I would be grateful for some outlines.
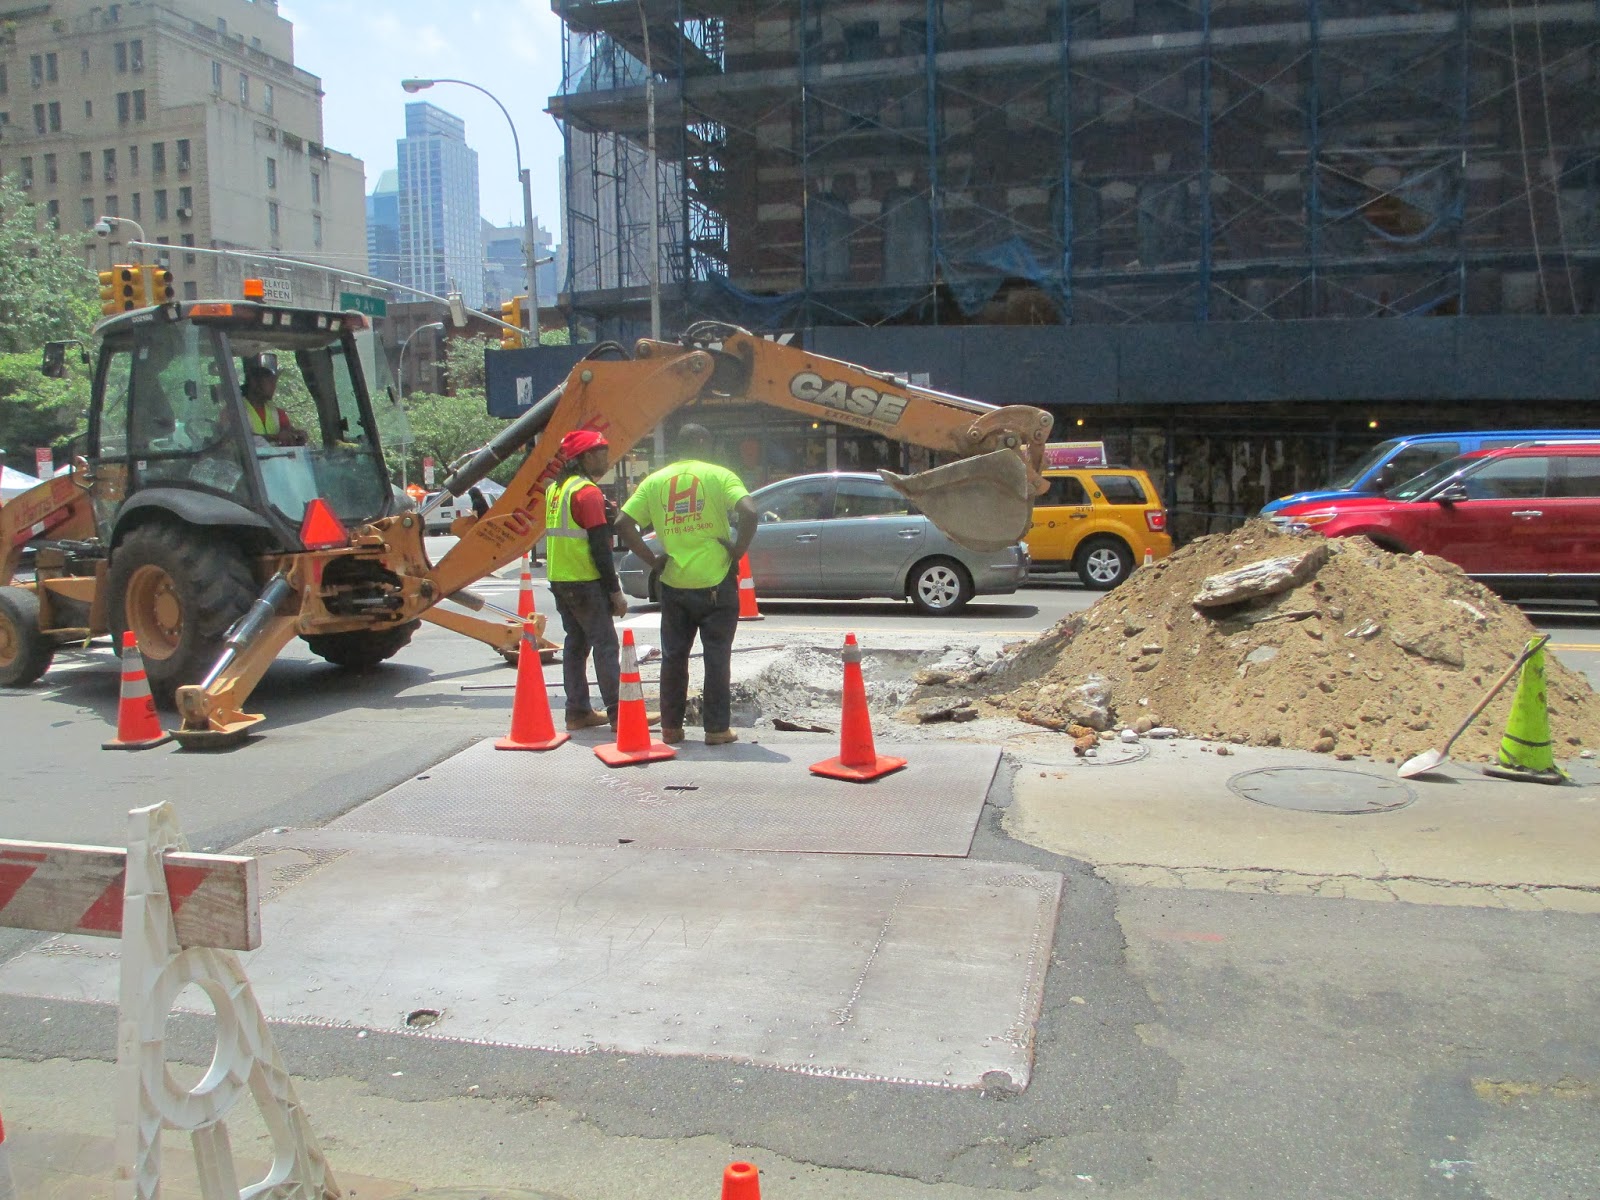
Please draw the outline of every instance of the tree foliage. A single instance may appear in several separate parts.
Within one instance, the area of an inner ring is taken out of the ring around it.
[[[0,444],[14,468],[31,472],[34,452],[38,447],[55,447],[83,429],[89,398],[89,374],[78,353],[68,352],[66,379],[46,379],[39,371],[44,341],[74,339],[86,346],[98,313],[95,276],[85,267],[71,242],[48,225],[41,210],[9,179],[0,179],[0,278],[6,281],[0,289]]]
[[[404,451],[406,479],[421,481],[423,457],[432,457],[440,473],[454,460],[483,446],[504,428],[506,422],[487,413],[483,356],[489,341],[487,337],[449,339],[446,344],[446,377],[451,394],[412,392],[405,401],[412,439]],[[505,483],[515,471],[516,458],[494,470],[490,477]],[[388,447],[385,452],[397,477],[400,473],[402,452],[400,447]]]

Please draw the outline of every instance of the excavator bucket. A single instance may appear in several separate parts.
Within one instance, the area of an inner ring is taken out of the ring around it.
[[[880,468],[880,476],[927,515],[931,521],[959,544],[980,552],[996,551],[1022,539],[1030,526],[1035,493],[1026,464],[1020,454],[1004,448],[905,477]]]

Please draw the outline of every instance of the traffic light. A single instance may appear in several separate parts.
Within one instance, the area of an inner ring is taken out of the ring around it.
[[[120,264],[111,270],[98,273],[102,314],[109,315],[144,307],[146,303],[144,285],[139,268]]]
[[[524,326],[524,306],[527,296],[516,296],[512,300],[502,302],[500,308],[502,321],[507,324],[516,326],[520,331]],[[501,328],[501,349],[511,349],[520,348],[525,345],[525,340],[521,333],[515,333],[510,330]]]
[[[99,288],[99,295],[102,313],[106,315],[111,315],[121,310],[117,289],[117,271],[112,270],[98,272]]]
[[[172,273],[167,269],[157,266],[152,266],[141,269],[145,286],[143,290],[149,304],[160,305],[171,303],[176,299]]]

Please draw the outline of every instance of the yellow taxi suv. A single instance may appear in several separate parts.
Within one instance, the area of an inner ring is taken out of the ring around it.
[[[1143,470],[1109,467],[1047,469],[1048,491],[1036,498],[1032,523],[1025,538],[1035,573],[1074,570],[1086,588],[1105,591],[1123,582],[1148,553],[1153,561],[1172,553],[1166,510],[1150,477]]]

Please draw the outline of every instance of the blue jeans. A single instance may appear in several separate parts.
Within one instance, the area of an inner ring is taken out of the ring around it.
[[[681,589],[659,584],[661,612],[661,720],[663,729],[682,729],[687,699],[689,657],[697,634],[701,640],[704,664],[703,727],[707,733],[728,731],[731,719],[731,650],[738,623],[739,603],[737,574],[732,569],[714,589]]]
[[[619,643],[609,601],[600,580],[576,582],[554,582],[550,584],[565,633],[563,652],[563,674],[566,713],[570,718],[592,712],[587,675],[587,662],[592,651],[600,695],[610,717],[614,720],[617,714],[619,671]]]

